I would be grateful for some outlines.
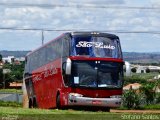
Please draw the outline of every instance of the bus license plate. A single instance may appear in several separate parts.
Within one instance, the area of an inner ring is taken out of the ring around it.
[[[92,104],[97,105],[102,104],[102,101],[98,100],[94,100],[93,99]]]

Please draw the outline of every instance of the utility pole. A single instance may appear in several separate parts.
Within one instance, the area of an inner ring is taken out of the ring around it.
[[[44,43],[44,31],[43,30],[41,31],[42,35],[42,46]]]

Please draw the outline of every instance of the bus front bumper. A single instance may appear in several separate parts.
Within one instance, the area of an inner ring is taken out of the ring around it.
[[[82,95],[78,94],[76,94],[70,93],[68,97],[69,97],[68,100],[68,105],[73,106],[77,106],[75,105],[80,106],[92,106],[107,107],[120,107],[122,99],[121,98],[121,97],[104,98],[97,98],[83,97]]]

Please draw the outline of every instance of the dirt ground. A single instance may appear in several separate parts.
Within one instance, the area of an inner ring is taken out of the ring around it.
[[[159,113],[160,115],[160,110],[119,110],[111,109],[110,112],[115,113]]]

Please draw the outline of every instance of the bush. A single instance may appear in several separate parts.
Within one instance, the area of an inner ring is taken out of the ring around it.
[[[159,103],[160,105],[160,93],[156,93],[156,103]]]
[[[136,109],[140,107],[140,103],[141,95],[137,94],[135,90],[131,89],[129,90],[124,92],[123,97],[123,103],[124,107],[127,107],[129,109],[135,108]]]
[[[156,84],[150,83],[144,85],[139,89],[143,92],[141,93],[144,93],[146,99],[147,105],[150,104],[152,104],[155,98],[155,91],[153,89],[155,85]]]

